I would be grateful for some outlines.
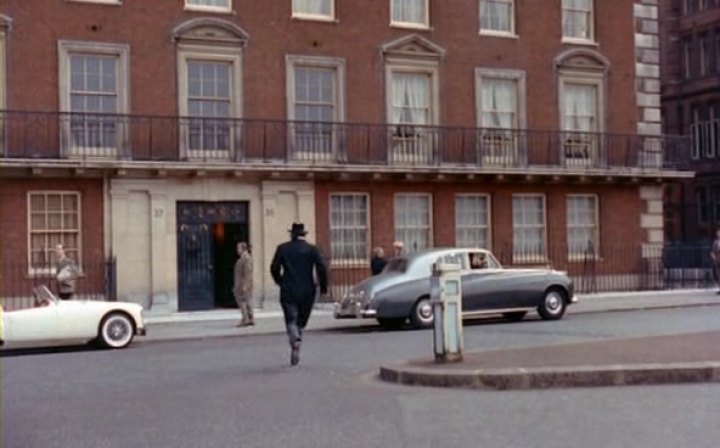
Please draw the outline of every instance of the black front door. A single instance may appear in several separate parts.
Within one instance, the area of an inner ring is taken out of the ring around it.
[[[212,243],[209,224],[180,224],[178,231],[179,311],[212,309],[214,305],[214,285]]]
[[[235,253],[235,244],[240,241],[249,241],[248,220],[248,202],[177,202],[177,221],[178,299],[180,311],[201,310],[213,309],[217,306],[233,306],[234,300],[232,293],[232,277],[234,262],[237,257]]]

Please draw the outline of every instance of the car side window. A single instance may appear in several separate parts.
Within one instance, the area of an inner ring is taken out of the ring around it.
[[[442,258],[443,263],[451,264],[455,264],[459,265],[462,270],[467,269],[467,264],[465,254],[460,252],[456,253],[451,253],[445,254]]]
[[[475,270],[486,269],[492,267],[485,253],[481,252],[470,252],[469,255],[470,265],[470,269]]]

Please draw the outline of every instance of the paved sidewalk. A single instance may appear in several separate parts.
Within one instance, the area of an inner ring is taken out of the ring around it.
[[[224,337],[235,337],[251,335],[281,333],[285,332],[282,313],[278,307],[255,310],[255,327],[238,328],[234,326],[239,322],[240,315],[236,309],[178,313],[160,315],[145,313],[146,322],[148,326],[148,336],[136,338],[136,342],[146,342]],[[568,315],[583,313],[671,308],[680,307],[720,305],[720,296],[713,290],[682,290],[630,293],[615,293],[584,295],[579,296],[580,302],[568,307]],[[308,330],[318,330],[378,325],[373,319],[334,319],[332,315],[332,304],[317,304],[309,324]]]
[[[465,353],[463,362],[439,364],[430,359],[411,361],[396,365],[380,367],[380,378],[387,381],[406,385],[500,390],[556,388],[706,382],[720,382],[720,331],[623,339],[603,341]]]

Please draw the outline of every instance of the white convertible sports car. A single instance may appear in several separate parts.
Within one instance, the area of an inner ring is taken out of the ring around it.
[[[142,305],[125,302],[110,302],[83,300],[59,300],[46,286],[40,285],[33,290],[36,300],[34,308],[3,312],[1,307],[0,345],[10,348],[32,345],[52,345],[83,342],[96,342],[107,348],[115,349],[127,347],[136,335],[146,335],[146,328],[142,313]]]

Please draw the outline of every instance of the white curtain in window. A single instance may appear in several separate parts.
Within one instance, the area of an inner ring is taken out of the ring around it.
[[[326,15],[328,16],[332,14],[332,0],[293,0],[293,11],[297,13],[316,15]]]
[[[513,200],[513,219],[514,235],[513,240],[514,254],[520,256],[538,257],[545,255],[544,211],[542,197],[515,197]]]
[[[459,247],[467,247],[486,248],[488,243],[488,202],[486,197],[482,196],[458,196],[456,199],[456,207],[455,211],[456,223],[456,245]]]
[[[596,250],[596,228],[597,224],[596,207],[596,198],[592,196],[576,196],[568,198],[567,205],[568,249],[571,254],[585,254],[591,247]]]
[[[423,195],[405,195],[396,197],[395,214],[395,231],[396,239],[404,242],[406,249],[411,252],[429,247],[430,243],[430,197]]]
[[[430,79],[429,75],[417,74],[395,73],[393,76],[392,94],[393,100],[393,122],[396,123],[421,125],[429,124],[429,113]]]
[[[565,117],[564,128],[567,131],[594,132],[597,131],[597,88],[591,85],[565,84],[564,89],[564,113]]]
[[[427,21],[426,0],[393,0],[393,14],[392,21],[406,23],[426,24]]]
[[[563,0],[563,36],[582,39],[587,39],[591,38],[590,33],[590,25],[592,17],[593,0]]]
[[[482,99],[483,121],[483,127],[509,129],[517,127],[515,121],[517,105],[517,84],[514,80],[491,79],[484,79],[482,83]]]
[[[512,31],[511,23],[512,17],[512,5],[514,0],[481,0],[481,29],[488,30],[508,32]]]

